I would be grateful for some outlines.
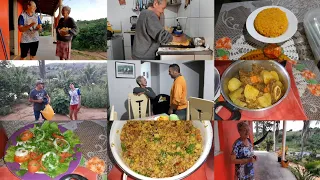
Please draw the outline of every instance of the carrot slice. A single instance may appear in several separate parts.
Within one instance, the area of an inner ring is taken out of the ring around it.
[[[257,76],[251,76],[250,79],[252,83],[258,83],[259,81],[259,77]]]

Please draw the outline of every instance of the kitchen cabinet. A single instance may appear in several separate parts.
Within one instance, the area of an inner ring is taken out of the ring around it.
[[[114,36],[109,40],[107,42],[108,49],[107,54],[107,59],[110,60],[123,60],[125,59],[124,50],[124,45],[123,36],[117,35],[115,36]]]

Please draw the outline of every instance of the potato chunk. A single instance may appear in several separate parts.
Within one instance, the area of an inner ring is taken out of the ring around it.
[[[273,76],[276,81],[279,81],[279,77],[277,72],[275,71],[270,71],[270,72]]]
[[[239,79],[236,78],[231,78],[233,79],[229,80],[228,85],[229,92],[230,90],[231,92],[237,90],[241,85],[242,84]]]
[[[266,72],[263,72],[262,76],[263,76],[264,83],[267,84],[272,80],[275,79],[274,75],[268,71],[264,71]]]
[[[268,107],[272,105],[272,103],[271,94],[269,93],[264,93],[264,95],[258,98],[259,105],[265,108],[266,107]]]
[[[240,88],[235,91],[229,94],[230,99],[234,102],[238,99],[240,99],[244,90],[243,88]]]
[[[245,98],[252,100],[256,100],[256,99],[259,94],[259,90],[252,86],[248,84],[245,86],[244,93]]]

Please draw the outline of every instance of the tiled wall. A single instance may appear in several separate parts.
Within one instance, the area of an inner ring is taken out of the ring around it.
[[[188,35],[194,37],[205,37],[206,41],[206,43],[210,45],[211,48],[213,48],[214,25],[214,1],[212,0],[192,0],[187,8],[188,9],[184,9],[185,5],[185,1],[182,1],[182,5],[180,7],[178,11],[178,17],[188,17],[188,19],[186,20],[181,20],[180,23],[183,27]]]

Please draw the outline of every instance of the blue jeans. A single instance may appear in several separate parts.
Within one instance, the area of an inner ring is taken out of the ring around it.
[[[34,110],[34,112],[35,120],[38,121],[40,117],[40,113],[42,117],[45,121],[46,120],[40,111],[38,111]]]
[[[187,108],[179,110],[175,110],[175,112],[174,112],[179,118],[179,120],[186,120],[187,112]]]

